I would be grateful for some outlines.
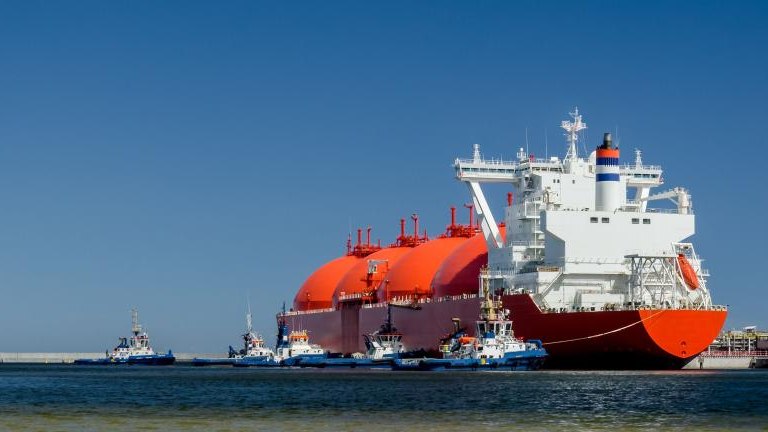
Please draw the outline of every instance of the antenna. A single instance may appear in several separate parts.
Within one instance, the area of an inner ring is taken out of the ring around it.
[[[529,148],[528,136],[527,127],[525,129],[525,134],[526,150],[526,154],[529,155],[530,155]]]
[[[351,217],[349,217],[348,220],[348,237],[346,246],[347,252],[347,254],[351,254],[352,250],[352,236],[351,238],[352,226]]]
[[[481,158],[480,148],[480,144],[473,144],[473,162],[477,163],[481,162],[482,156]]]
[[[545,127],[544,131],[545,139],[545,159],[549,160],[548,155],[548,142],[547,131]]]
[[[247,332],[250,334],[252,331],[252,319],[251,310],[250,306],[249,295],[247,295],[247,313],[246,317],[247,327]]]

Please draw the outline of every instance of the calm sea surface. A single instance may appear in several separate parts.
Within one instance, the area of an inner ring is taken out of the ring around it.
[[[403,372],[347,370],[267,370],[224,367],[196,368],[183,366],[163,367],[97,367],[58,365],[5,365],[0,365],[0,430],[260,430],[311,431],[362,430],[390,431],[417,430],[585,430],[768,430],[768,370],[645,372]]]

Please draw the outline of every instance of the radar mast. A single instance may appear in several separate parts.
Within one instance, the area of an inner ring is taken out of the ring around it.
[[[574,162],[578,157],[577,140],[578,142],[578,132],[587,128],[587,124],[582,121],[582,117],[579,113],[578,107],[575,107],[573,112],[569,113],[573,120],[566,120],[561,122],[561,127],[566,131],[565,135],[568,143],[568,150],[565,158],[565,162]]]
[[[131,313],[132,311],[132,332],[136,337],[142,330],[142,328],[138,320],[138,311],[136,308],[132,308]]]

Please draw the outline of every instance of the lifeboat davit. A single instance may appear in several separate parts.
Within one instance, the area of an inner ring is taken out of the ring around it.
[[[684,254],[678,254],[677,258],[680,271],[683,278],[686,284],[689,288],[693,290],[697,289],[700,285],[698,278],[694,269],[690,263],[687,259]]]

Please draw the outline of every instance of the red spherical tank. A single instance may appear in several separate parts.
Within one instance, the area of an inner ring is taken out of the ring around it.
[[[358,261],[341,279],[335,289],[333,300],[335,305],[340,296],[360,295],[370,293],[375,290],[384,277],[400,258],[412,250],[410,247],[390,247],[378,251]],[[369,260],[383,261],[383,263],[377,264],[375,273],[369,274]]]
[[[396,297],[431,297],[432,294],[430,284],[441,263],[458,247],[469,239],[461,237],[446,237],[429,241],[413,249],[399,260],[391,269],[377,291],[377,297],[379,301],[387,301]]]
[[[486,242],[483,234],[477,234],[454,250],[442,263],[435,274],[432,284],[433,297],[455,296],[465,294],[476,294],[478,290],[478,278],[481,268],[488,263],[488,251]],[[502,238],[506,236],[505,226],[499,226]]]
[[[311,275],[306,280],[296,295],[294,302],[294,310],[302,311],[328,308],[332,307],[334,291],[339,282],[346,273],[356,264],[362,260],[355,256],[342,256],[331,261],[320,267]]]

